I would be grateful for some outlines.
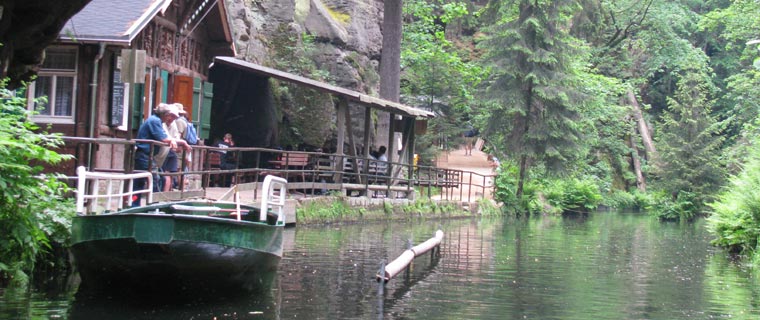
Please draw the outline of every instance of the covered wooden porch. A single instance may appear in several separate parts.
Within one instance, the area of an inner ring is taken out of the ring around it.
[[[357,160],[370,158],[372,114],[372,110],[383,111],[377,116],[387,116],[389,120],[388,143],[376,142],[387,146],[389,162],[409,164],[413,163],[415,135],[424,132],[428,119],[434,116],[432,112],[377,98],[359,92],[237,59],[228,57],[216,57],[210,71],[211,80],[215,83],[214,96],[214,107],[216,118],[212,120],[212,131],[217,136],[240,127],[234,123],[249,114],[250,121],[246,121],[242,131],[251,133],[262,140],[255,140],[240,144],[241,147],[252,147],[273,148],[272,128],[265,128],[279,121],[267,104],[272,104],[270,79],[282,81],[330,95],[335,103],[335,125],[337,133],[334,155],[350,157]],[[357,177],[358,184],[366,184],[365,177],[359,172],[369,172],[373,162],[350,160],[351,168]],[[363,109],[363,119],[352,119],[351,106]],[[387,176],[398,176],[402,167],[398,166],[387,166]],[[332,162],[333,170],[337,172],[344,171],[345,163]],[[400,149],[395,138],[395,132],[400,132],[402,137]],[[302,157],[297,156],[290,161],[296,161]],[[357,127],[356,123],[361,123],[363,127]],[[395,154],[397,149],[401,150],[400,154]],[[411,170],[405,174],[411,176]],[[360,138],[358,132],[362,133]]]

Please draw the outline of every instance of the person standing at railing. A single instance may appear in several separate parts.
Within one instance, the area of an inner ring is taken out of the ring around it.
[[[197,141],[192,141],[188,137],[188,131],[194,131],[193,125],[187,118],[187,113],[181,103],[174,103],[173,105],[177,110],[180,117],[174,122],[178,130],[179,137],[186,142],[191,145],[197,144]],[[186,171],[190,168],[192,161],[192,153],[187,153],[185,156],[184,171]]]
[[[220,155],[220,170],[232,170],[236,169],[236,160],[233,151],[226,150],[230,148],[235,147],[235,143],[232,137],[232,133],[226,133],[221,141],[218,140],[214,145],[220,149],[211,152],[218,152]],[[228,186],[230,182],[234,183],[232,175],[228,174],[223,174],[223,185]]]
[[[179,139],[175,139],[169,136],[163,127],[164,123],[170,124],[176,120],[179,116],[178,111],[170,105],[162,103],[155,109],[155,113],[148,118],[140,127],[137,134],[136,139],[153,140],[162,142],[168,144],[170,148],[176,149],[180,147],[189,152],[192,148],[183,140]],[[135,170],[149,170],[151,158],[156,156],[160,148],[153,148],[153,154],[151,155],[151,143],[137,143],[136,147],[137,149],[135,157]],[[137,179],[133,188],[136,190],[141,190],[145,188],[145,179]],[[132,201],[132,206],[140,206],[140,195],[134,195]],[[155,162],[155,166],[162,165]]]
[[[222,154],[221,159],[221,169],[226,170],[230,170],[235,169],[235,160],[234,155],[232,151],[226,151],[227,148],[235,147],[235,143],[230,133],[226,133],[223,138],[223,140],[217,143],[217,147],[221,148],[219,152]]]
[[[178,147],[174,148],[169,148],[167,157],[161,168],[163,172],[175,173],[179,171],[180,154],[182,153],[182,149]],[[168,105],[177,116],[176,120],[169,122],[163,122],[162,125],[164,130],[170,138],[176,141],[184,141],[181,137],[180,131],[178,126],[180,114],[180,110],[175,104]],[[175,178],[172,176],[164,176],[162,180],[163,181],[161,191],[166,192],[171,191],[173,187]]]

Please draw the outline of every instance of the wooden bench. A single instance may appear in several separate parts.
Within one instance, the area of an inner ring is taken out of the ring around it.
[[[213,151],[208,151],[206,154],[206,160],[204,164],[207,171],[208,170],[212,170],[214,171],[221,170],[221,153]],[[209,174],[208,182],[210,186],[219,185],[223,185],[225,182],[225,178],[219,174]]]
[[[298,174],[301,178],[301,181],[306,181],[306,174],[305,170],[307,170],[310,164],[309,161],[309,154],[303,153],[285,152],[281,154],[278,160],[270,161],[270,163],[274,165],[274,169],[285,170],[298,170],[302,171]],[[286,172],[285,172],[286,179],[289,174]]]

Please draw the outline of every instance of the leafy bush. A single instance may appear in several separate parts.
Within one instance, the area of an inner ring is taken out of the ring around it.
[[[735,252],[741,252],[752,256],[758,248],[758,237],[760,237],[760,151],[756,148],[746,164],[742,172],[730,179],[729,185],[719,196],[717,201],[709,204],[712,210],[712,214],[708,219],[708,230],[717,237],[712,242],[717,245],[726,247]],[[756,254],[754,262],[760,262]]]
[[[686,191],[681,191],[675,199],[664,193],[657,194],[654,205],[650,210],[650,213],[656,216],[661,220],[672,221],[688,221],[694,218],[699,210],[699,205],[694,194]]]
[[[503,211],[514,213],[524,212],[533,213],[561,213],[567,211],[580,211],[585,212],[596,209],[602,200],[601,194],[595,180],[574,178],[562,179],[530,180],[524,186],[522,198],[518,199],[516,195],[516,191],[518,180],[518,167],[511,162],[503,162],[499,175],[495,178],[495,188],[494,199],[504,204]]]
[[[527,202],[529,211],[533,213],[541,212],[551,214],[558,214],[566,212],[586,212],[596,209],[601,201],[601,194],[596,185],[592,180],[587,179],[583,180],[575,178],[563,179],[544,180],[537,184],[532,184],[527,190],[536,195]]]
[[[15,93],[6,89],[5,82],[0,83],[0,282],[10,281],[19,284],[24,284],[33,270],[37,259],[50,248],[50,241],[65,242],[69,237],[69,224],[75,208],[65,197],[69,188],[53,175],[43,174],[43,164],[54,165],[70,157],[51,150],[61,146],[62,142],[58,136],[39,133],[40,128],[29,120],[30,114],[26,109],[26,98],[16,97]]]
[[[495,188],[493,199],[503,204],[503,210],[513,214],[524,210],[528,206],[524,206],[516,196],[519,173],[518,167],[512,161],[503,161],[494,182]]]
[[[651,193],[641,192],[634,190],[630,192],[620,190],[616,190],[603,197],[602,204],[609,207],[618,209],[641,210],[647,210],[653,208],[655,201],[654,197]]]
[[[578,211],[587,212],[596,209],[601,202],[602,198],[601,194],[595,182],[589,179],[582,180],[575,178],[568,180],[563,180],[564,194],[562,204],[565,211]]]

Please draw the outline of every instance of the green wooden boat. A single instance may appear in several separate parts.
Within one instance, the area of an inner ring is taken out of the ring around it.
[[[78,216],[73,219],[71,249],[81,280],[80,288],[87,290],[126,290],[142,292],[199,293],[213,293],[242,290],[251,291],[266,285],[273,278],[282,255],[282,234],[285,223],[283,211],[286,188],[284,179],[268,176],[264,182],[264,195],[260,206],[242,205],[238,202],[190,201],[160,203],[102,213],[94,213],[113,203],[122,203],[136,193],[148,193],[148,204],[151,200],[152,179],[149,173],[121,175],[87,172],[80,167],[77,203]],[[132,191],[130,182],[126,189],[124,182],[138,178],[145,178],[149,181],[147,190]],[[99,200],[106,200],[106,204],[98,204]],[[108,184],[101,184],[101,180],[108,180]],[[92,189],[99,192],[85,192]]]

